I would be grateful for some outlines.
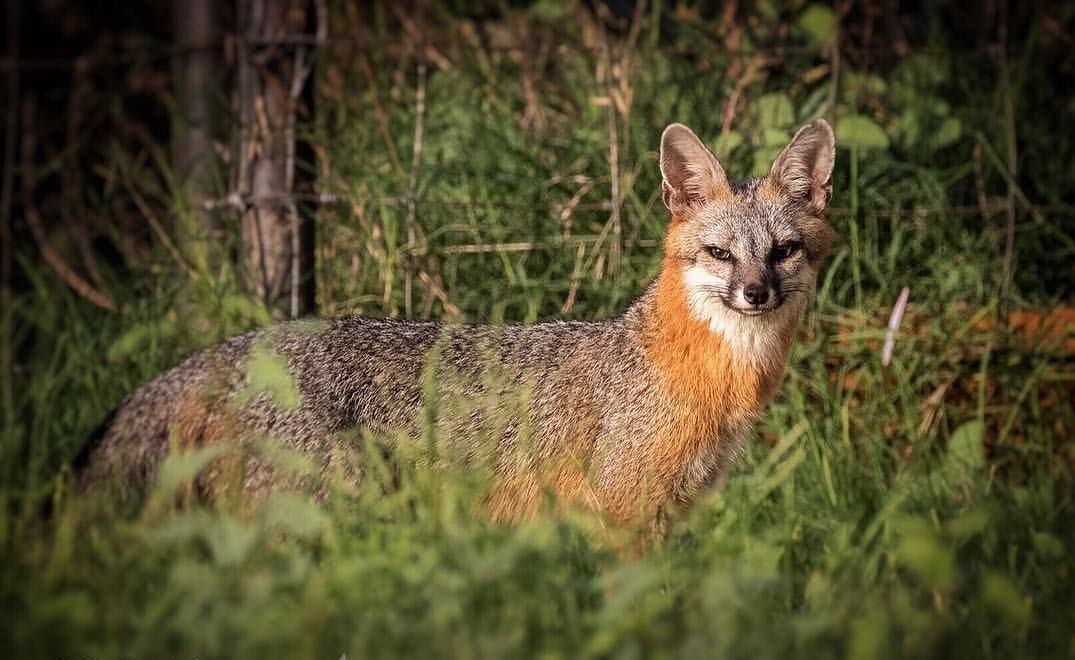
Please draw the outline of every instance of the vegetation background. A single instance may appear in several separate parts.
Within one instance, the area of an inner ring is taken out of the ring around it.
[[[705,138],[735,176],[762,174],[795,127],[819,115],[835,123],[839,144],[831,219],[840,239],[796,344],[785,384],[726,488],[697,501],[662,544],[627,557],[583,519],[550,516],[510,529],[482,522],[480,477],[434,470],[413,456],[388,456],[356,493],[338,487],[323,501],[283,492],[256,506],[183,502],[183,486],[210,457],[198,452],[172,456],[152,493],[135,508],[72,494],[67,466],[104,415],[136,386],[200,347],[294,311],[251,284],[240,224],[250,201],[233,194],[243,137],[234,90],[239,10],[221,9],[210,85],[212,158],[192,169],[179,162],[188,106],[177,89],[187,54],[210,46],[177,47],[167,3],[8,3],[0,333],[0,654],[9,658],[397,657],[1075,657],[1075,442],[1075,312],[1075,96],[1075,6],[1069,3],[723,2],[573,2],[317,3],[328,31],[316,40],[278,45],[289,58],[305,43],[318,61],[295,113],[295,200],[313,267],[301,273],[317,313],[407,316],[496,323],[613,316],[655,275],[664,225],[655,149],[663,125],[682,120]],[[902,288],[911,292],[888,366],[881,364],[886,326]]]

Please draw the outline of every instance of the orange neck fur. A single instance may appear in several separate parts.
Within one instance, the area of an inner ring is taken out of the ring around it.
[[[737,354],[734,346],[690,312],[687,288],[683,280],[683,264],[672,254],[665,257],[646,324],[644,348],[670,396],[672,404],[665,426],[658,428],[647,459],[649,477],[658,497],[676,496],[685,469],[714,449],[719,451],[740,441],[739,430],[758,417],[779,384],[795,322],[773,326],[772,331],[780,333],[782,350],[778,360],[756,360]]]
[[[647,330],[646,351],[672,394],[685,405],[715,421],[730,416],[752,416],[760,412],[774,391],[782,374],[784,360],[780,360],[779,367],[766,369],[763,364],[739,358],[730,344],[691,313],[688,304],[688,294],[683,279],[683,267],[675,257],[666,255],[656,287],[656,298]],[[790,345],[791,328],[773,328],[783,335],[784,359]]]

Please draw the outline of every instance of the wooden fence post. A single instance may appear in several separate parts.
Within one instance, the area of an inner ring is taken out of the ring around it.
[[[326,20],[325,0],[237,0],[238,35],[237,42],[238,84],[237,88],[240,136],[234,189],[245,202],[241,222],[241,258],[250,290],[268,304],[294,319],[312,310],[314,304],[312,286],[312,252],[302,239],[307,235],[294,196],[296,185],[296,124],[299,105],[311,71],[316,47],[325,40]],[[316,35],[309,34],[310,25],[316,25]]]

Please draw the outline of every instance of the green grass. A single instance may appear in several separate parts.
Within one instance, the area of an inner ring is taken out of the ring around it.
[[[1072,362],[1059,348],[978,326],[1003,305],[1049,307],[1072,297],[1068,218],[1020,216],[1012,300],[1001,300],[1000,226],[953,210],[974,203],[978,175],[992,200],[1006,193],[1003,174],[985,158],[977,175],[973,156],[980,136],[1003,154],[1002,102],[996,91],[959,82],[991,72],[989,60],[898,60],[875,79],[846,65],[835,108],[825,107],[830,77],[804,82],[825,59],[802,56],[784,61],[746,89],[750,100],[717,147],[730,173],[750,174],[771,156],[769,142],[819,113],[860,114],[877,122],[890,145],[840,148],[831,221],[841,237],[795,348],[783,387],[726,487],[701,499],[674,524],[667,540],[633,557],[582,518],[546,516],[514,528],[490,525],[478,513],[483,485],[478,476],[430,469],[407,455],[385,458],[357,493],[334,487],[324,502],[282,492],[257,505],[178,503],[175,486],[195,471],[198,456],[173,456],[160,483],[136,510],[71,494],[60,475],[91,429],[122,396],[190,351],[269,318],[241,293],[229,268],[181,275],[163,249],[148,273],[110,273],[123,315],[103,313],[63,288],[31,250],[19,255],[27,285],[7,314],[18,377],[3,425],[0,542],[3,657],[91,658],[338,657],[1070,657],[1075,651]],[[411,314],[453,318],[445,299],[469,322],[608,317],[624,307],[656,270],[664,220],[654,148],[664,123],[684,120],[713,145],[735,80],[724,76],[733,59],[683,54],[705,31],[703,21],[684,19],[659,38],[645,30],[628,80],[632,103],[617,118],[622,207],[619,238],[610,225],[609,107],[593,101],[608,92],[580,35],[536,77],[541,129],[522,125],[527,109],[520,68],[511,58],[459,39],[448,53],[454,66],[429,71],[416,217],[420,245],[408,249],[405,208],[414,125],[414,68],[371,53],[376,86],[369,88],[349,50],[335,56],[322,73],[315,141],[325,147],[320,184],[351,199],[318,213],[320,309],[326,314],[406,315],[406,270],[414,272]],[[1029,128],[1019,134],[1023,150],[1071,160],[1071,114],[1046,115],[1032,69],[1016,82],[1016,106]],[[1034,201],[1070,200],[1069,170],[1027,159]],[[889,368],[879,363],[886,316],[903,285],[912,288],[910,312]],[[162,173],[140,181],[165,216],[175,202]],[[922,134],[956,117],[960,132],[949,144],[908,132],[912,114]],[[540,244],[526,251],[458,252],[458,245]],[[532,39],[551,39],[555,23],[529,17]],[[560,212],[582,187],[568,234]],[[917,208],[940,210],[929,217],[893,213]],[[383,106],[388,134],[371,119]]]

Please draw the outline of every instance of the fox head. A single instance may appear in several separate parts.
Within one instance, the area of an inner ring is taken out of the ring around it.
[[[830,249],[833,234],[822,215],[831,195],[831,180],[835,151],[834,133],[828,123],[820,119],[799,129],[774,162],[765,178],[731,182],[717,159],[688,127],[671,123],[662,134],[660,154],[663,199],[672,216],[665,247],[665,268],[682,268],[682,279],[692,314],[715,330],[728,329],[738,332],[798,313],[814,288],[818,270]]]

